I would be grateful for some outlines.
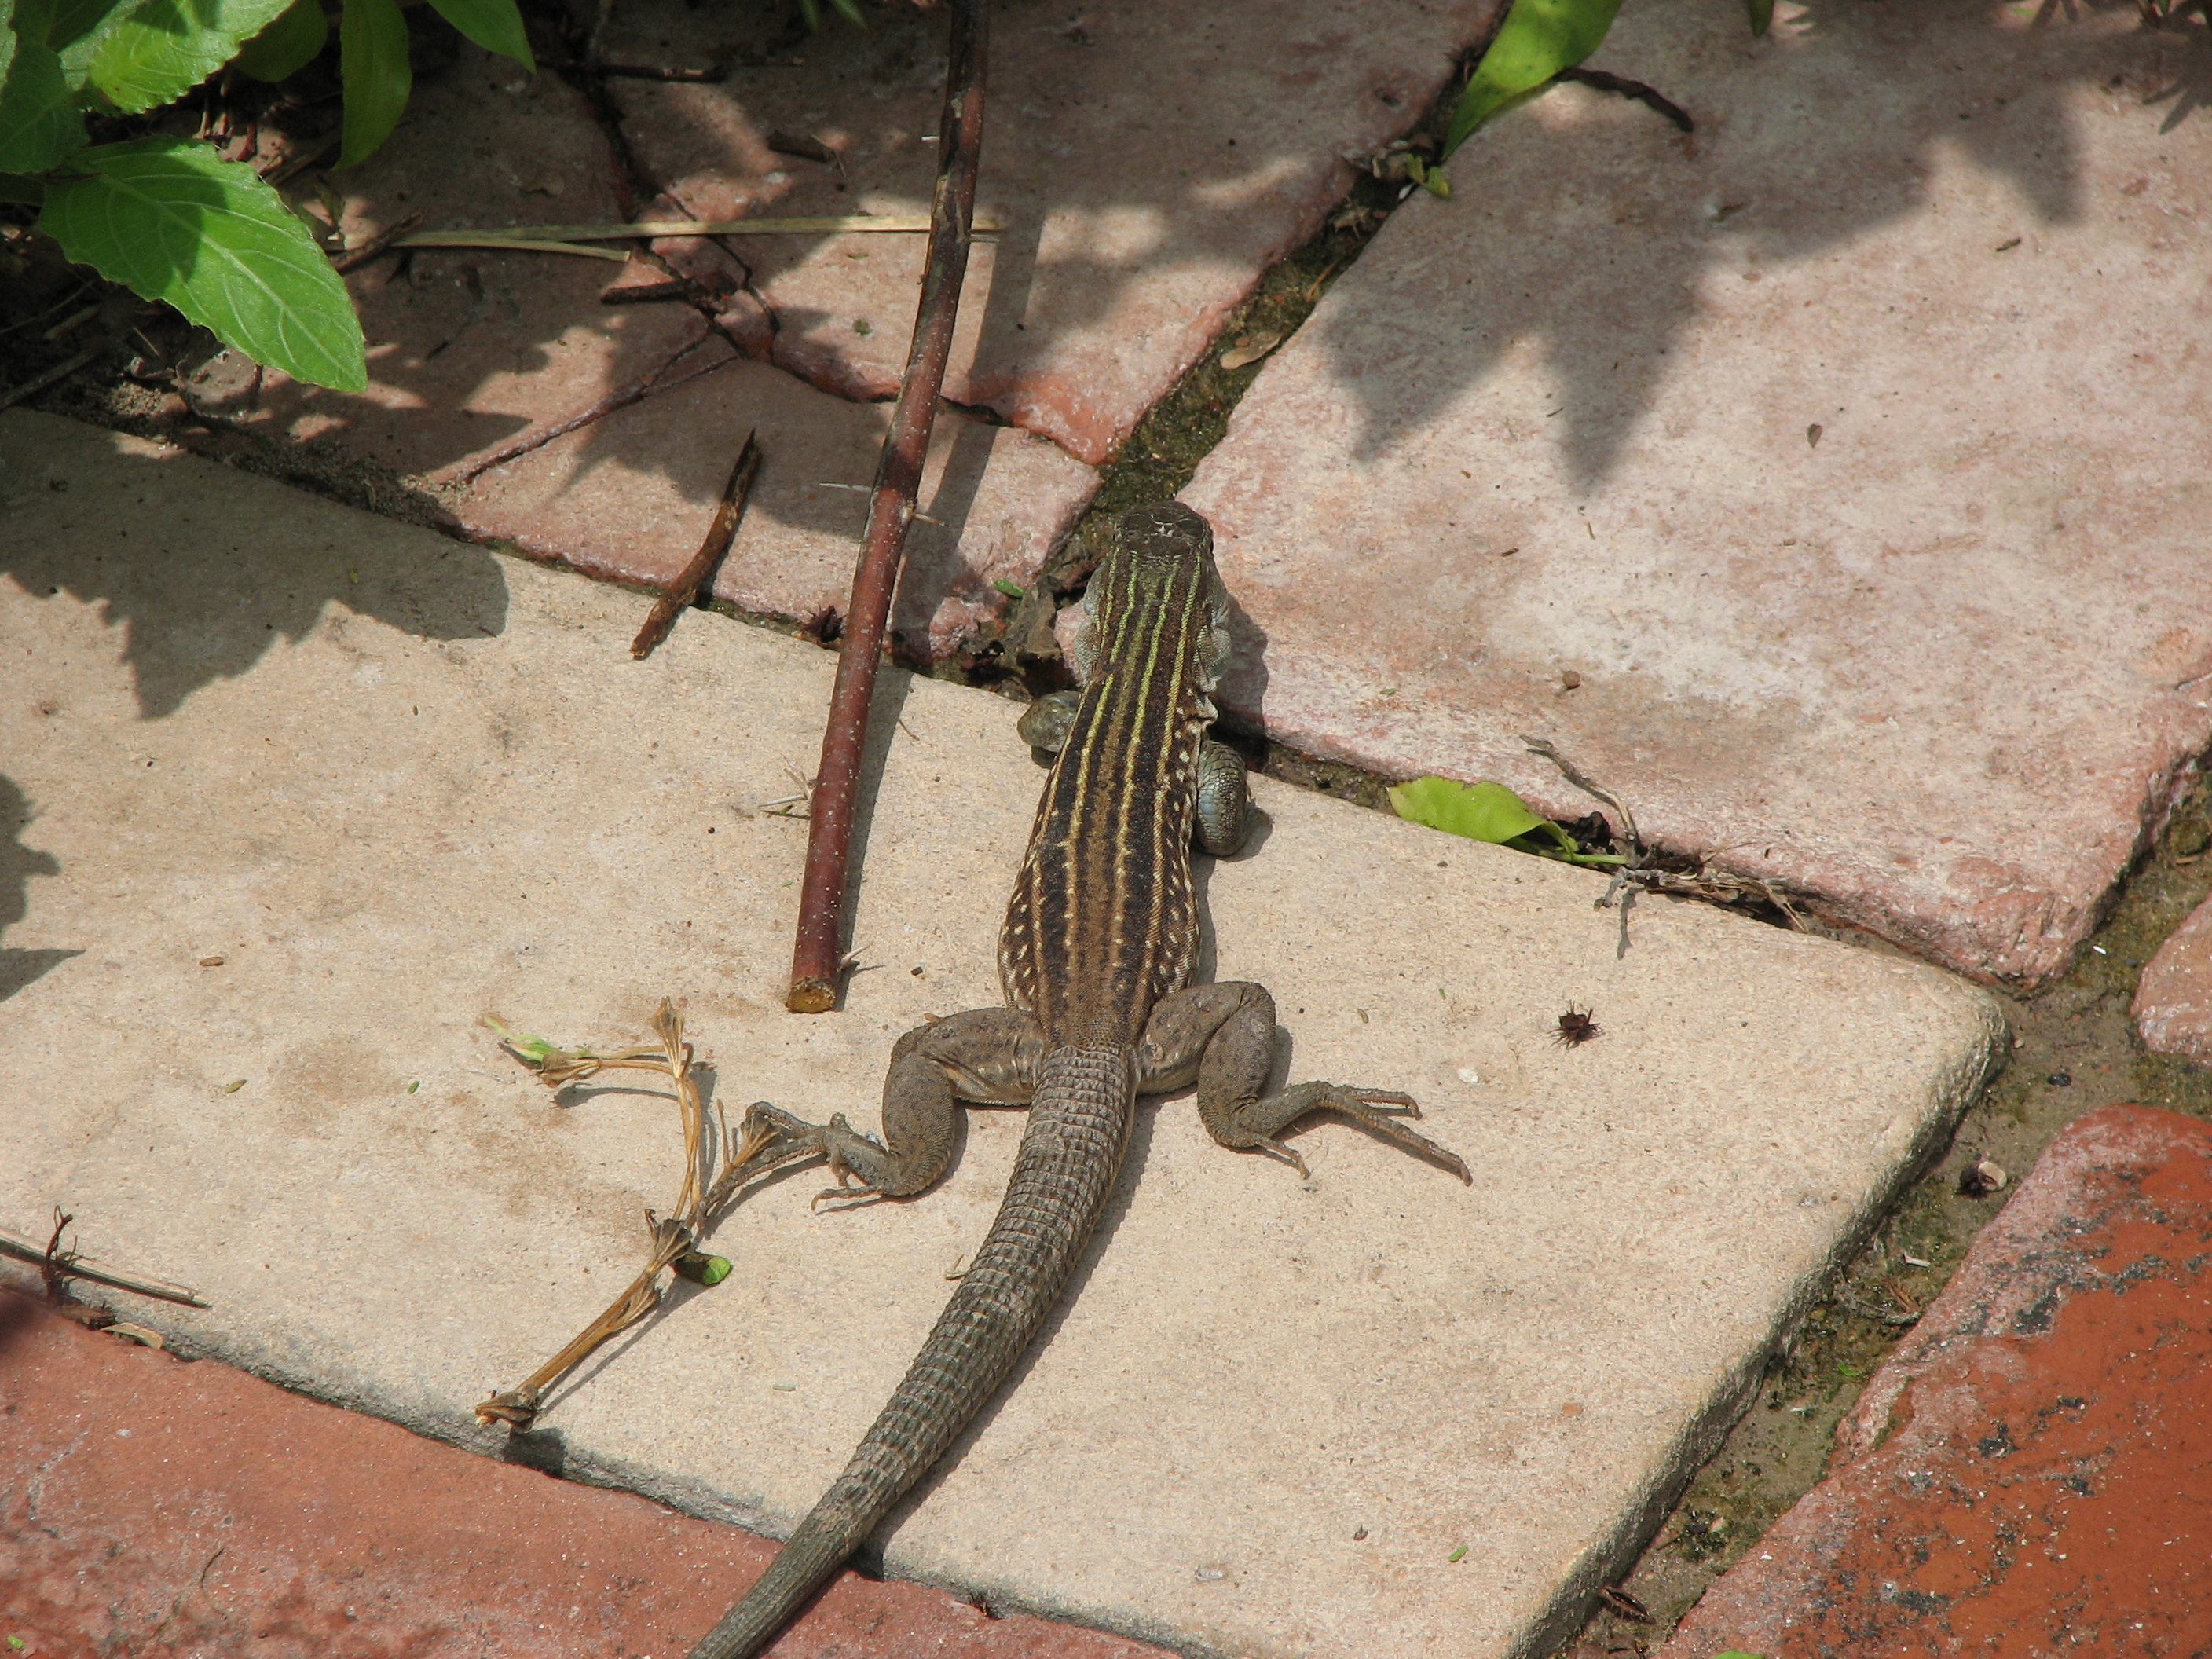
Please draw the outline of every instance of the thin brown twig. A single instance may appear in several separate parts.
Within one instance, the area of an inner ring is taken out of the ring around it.
[[[787,1007],[794,1012],[826,1012],[838,998],[852,832],[870,704],[908,526],[916,510],[923,468],[949,356],[970,244],[983,115],[988,0],[952,0],[950,49],[928,253],[910,351],[896,412],[882,452],[851,597],[810,816],[810,831]]]
[[[0,393],[0,410],[3,410],[58,383],[92,362],[113,343],[109,338],[102,338],[41,374]]]
[[[714,518],[696,553],[654,605],[630,647],[633,659],[643,659],[665,639],[680,611],[691,605],[731,546],[760,464],[761,455],[754,430],[749,430],[723,491]]]
[[[696,346],[714,337],[710,335],[681,351],[648,374],[600,398],[582,410],[545,428],[526,432],[474,461],[453,477],[456,483],[471,483],[485,472],[527,454],[546,444],[656,394],[739,361],[735,356],[719,357],[703,368],[678,379],[667,378]]]
[[[211,1306],[191,1286],[147,1276],[126,1273],[71,1250],[52,1256],[52,1246],[58,1237],[42,1244],[33,1237],[0,1228],[0,1254],[40,1266],[43,1276],[48,1260],[55,1260],[66,1274],[155,1297],[201,1308]]]
[[[368,264],[392,249],[393,244],[420,223],[422,216],[419,212],[408,215],[356,248],[343,250],[331,258],[332,269],[340,275],[347,274]]]

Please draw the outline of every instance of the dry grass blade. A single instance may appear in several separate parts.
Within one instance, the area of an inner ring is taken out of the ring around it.
[[[128,1273],[70,1250],[58,1252],[58,1234],[43,1243],[30,1237],[0,1228],[0,1253],[40,1266],[44,1277],[50,1261],[60,1273],[190,1306],[205,1308],[212,1305],[191,1286],[149,1276]],[[75,1218],[64,1217],[64,1225]]]

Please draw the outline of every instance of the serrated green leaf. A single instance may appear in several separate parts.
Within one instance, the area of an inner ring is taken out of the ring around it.
[[[281,82],[311,63],[321,52],[327,40],[328,22],[319,0],[294,0],[290,5],[258,33],[244,44],[235,60],[238,70],[252,78],[270,83]]]
[[[46,40],[50,22],[46,5],[19,4],[0,23],[0,173],[39,173],[50,169],[87,139],[82,118],[76,108],[61,60]]]
[[[1387,791],[1394,809],[1405,819],[1478,841],[1500,844],[1536,830],[1549,822],[1529,809],[1511,789],[1491,781],[1469,785],[1437,776],[1425,776]]]
[[[1510,102],[1546,83],[1562,70],[1580,64],[1602,42],[1620,9],[1620,0],[1515,0],[1509,16],[1465,88],[1447,134],[1443,153],[1449,157],[1477,127]]]
[[[341,23],[341,73],[343,93],[343,142],[337,167],[357,165],[384,143],[404,110],[411,88],[408,27],[394,0],[345,0]]]
[[[40,224],[74,261],[88,264],[146,298],[165,301],[252,358],[302,380],[349,392],[366,388],[363,336],[342,281],[277,195],[249,166],[224,161],[210,146],[165,135],[80,150],[70,157],[71,177],[50,180]]]
[[[139,0],[52,0],[47,42],[61,57],[65,77],[73,94],[85,86],[95,53],[106,38],[139,3]]]
[[[118,110],[137,113],[176,99],[234,57],[241,45],[274,21],[290,0],[144,0],[102,40],[91,64],[90,82]]]
[[[1771,21],[1774,0],[1746,0],[1747,15],[1752,30],[1755,36],[1762,36],[1768,33]],[[1727,1656],[1722,1656],[1720,1659],[1727,1659]]]
[[[534,63],[521,17],[514,0],[429,0],[434,9],[463,35],[481,48],[516,59],[527,70],[534,74]]]

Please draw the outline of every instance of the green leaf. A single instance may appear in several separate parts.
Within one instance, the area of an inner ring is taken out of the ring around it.
[[[145,0],[103,39],[91,63],[91,83],[122,112],[140,112],[176,99],[231,59],[243,43],[259,33],[284,10],[289,0]]]
[[[342,281],[275,191],[246,165],[224,161],[211,147],[166,135],[80,150],[70,158],[74,176],[51,179],[40,223],[73,261],[88,264],[146,298],[164,301],[235,349],[296,379],[348,392],[367,386],[362,330]]]
[[[35,176],[0,173],[0,201],[36,206],[40,204],[44,198],[44,179]]]
[[[243,46],[235,61],[239,71],[254,79],[270,83],[281,82],[306,66],[320,53],[327,40],[328,21],[319,0],[295,0],[274,21]]]
[[[727,1278],[732,1270],[731,1262],[726,1258],[692,1251],[678,1257],[672,1265],[677,1273],[703,1285],[711,1287],[719,1284]]]
[[[1774,0],[1746,0],[1747,9],[1752,30],[1755,36],[1762,36],[1767,33],[1771,26]],[[1720,1659],[1727,1659],[1727,1656],[1722,1656]]]
[[[46,42],[61,56],[64,74],[73,94],[85,86],[95,54],[106,38],[139,3],[139,0],[52,0]]]
[[[61,59],[47,42],[50,21],[45,3],[15,5],[0,27],[0,173],[37,173],[48,170],[87,140],[82,121],[74,103]]]
[[[429,0],[434,9],[453,27],[477,46],[516,59],[528,70],[534,74],[534,62],[515,0]]]
[[[1468,785],[1431,775],[1388,790],[1392,806],[1402,818],[1474,840],[1500,844],[1539,829],[1549,821],[1528,809],[1517,795],[1504,785],[1488,781]]]
[[[1621,0],[1515,0],[1509,17],[1464,88],[1447,135],[1443,154],[1450,155],[1471,132],[1506,105],[1546,83],[1561,70],[1580,64],[1602,42],[1619,9]]]
[[[341,71],[343,93],[343,143],[337,167],[344,167],[358,164],[383,143],[404,112],[411,88],[408,27],[394,0],[345,0],[341,25]]]

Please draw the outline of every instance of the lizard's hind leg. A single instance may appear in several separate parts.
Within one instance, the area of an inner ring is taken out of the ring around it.
[[[1262,1151],[1306,1173],[1304,1160],[1275,1138],[1304,1115],[1318,1109],[1336,1112],[1471,1181],[1471,1174],[1460,1157],[1411,1128],[1402,1119],[1420,1115],[1413,1097],[1400,1091],[1311,1081],[1261,1096],[1273,1061],[1275,1005],[1265,988],[1252,982],[1230,981],[1188,988],[1163,1000],[1153,1010],[1140,1050],[1140,1092],[1161,1092],[1197,1083],[1200,1119],[1216,1143],[1234,1149]]]
[[[950,1161],[959,1101],[1024,1105],[1030,1099],[1044,1045],[1029,1016],[1006,1007],[955,1013],[907,1032],[895,1048],[884,1086],[881,1139],[854,1129],[842,1114],[834,1115],[827,1125],[813,1125],[763,1103],[751,1109],[750,1119],[765,1122],[784,1139],[778,1164],[811,1154],[823,1157],[839,1183],[815,1197],[910,1197],[937,1182]]]

